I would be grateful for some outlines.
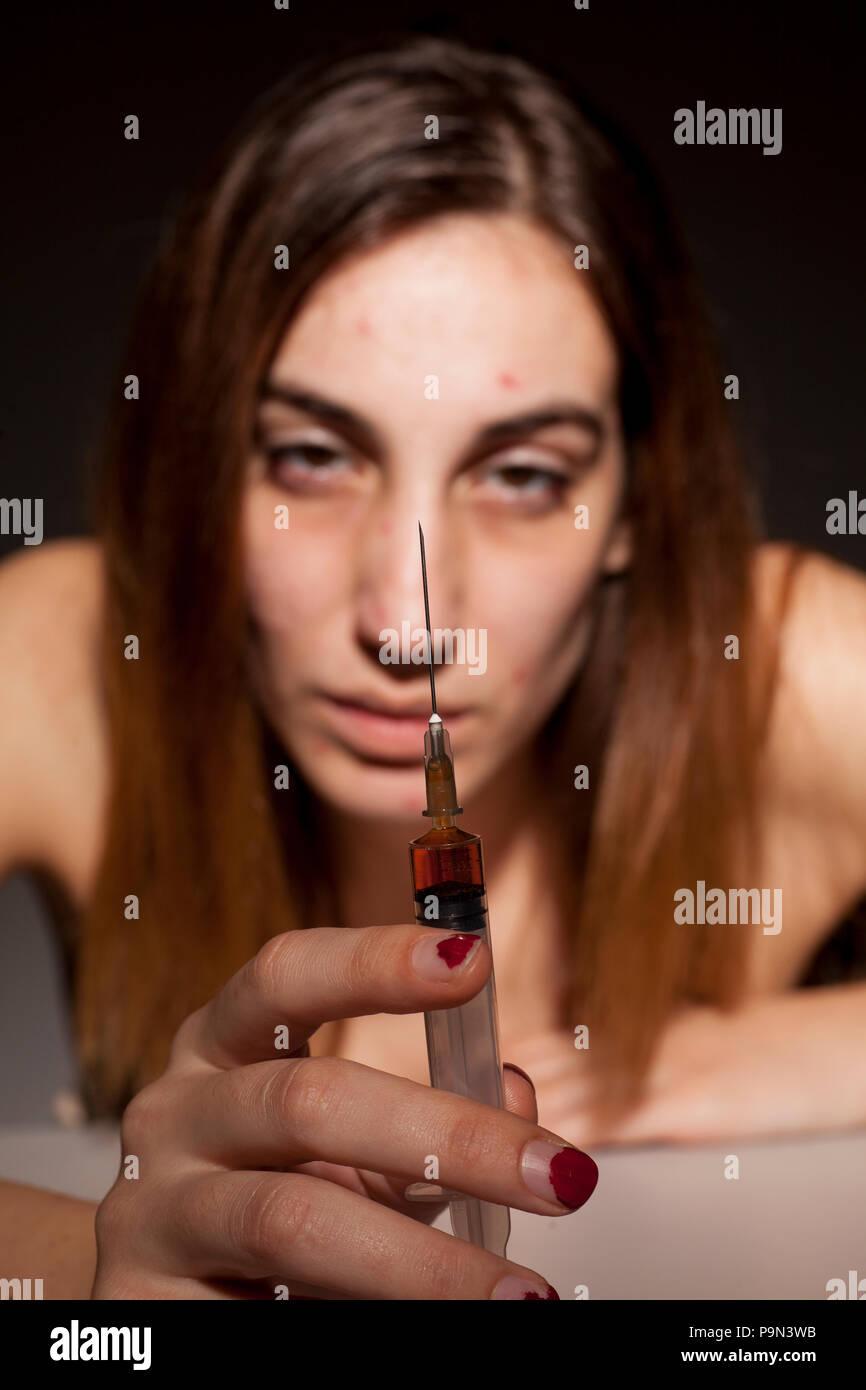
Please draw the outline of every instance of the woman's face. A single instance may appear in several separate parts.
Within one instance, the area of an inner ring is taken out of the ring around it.
[[[425,625],[417,523],[425,535],[431,627],[443,631],[436,700],[452,739],[460,802],[469,801],[549,716],[582,662],[593,589],[602,572],[625,564],[628,538],[617,521],[626,471],[617,402],[617,363],[614,343],[578,269],[545,230],[516,217],[455,214],[428,223],[334,268],[317,286],[290,326],[271,364],[245,496],[243,522],[248,603],[255,627],[254,673],[262,705],[304,778],[325,802],[351,815],[417,823],[424,802],[423,737],[431,707],[427,666],[411,659]]]

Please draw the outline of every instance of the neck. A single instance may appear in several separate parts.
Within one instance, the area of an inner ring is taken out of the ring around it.
[[[426,832],[430,825],[421,819],[415,827],[404,822],[359,821],[330,807],[320,808],[328,838],[342,925],[353,927],[413,922],[408,851],[409,841]],[[487,888],[491,896],[506,885],[509,899],[522,881],[524,890],[530,886],[528,880],[540,876],[550,839],[545,837],[544,799],[531,746],[519,757],[511,760],[479,793],[465,802],[464,814],[457,818],[458,826],[482,837]]]

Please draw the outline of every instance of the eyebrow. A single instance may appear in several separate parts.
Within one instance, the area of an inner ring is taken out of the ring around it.
[[[512,439],[557,425],[566,424],[576,425],[591,434],[595,445],[599,445],[604,433],[602,419],[598,413],[576,402],[554,400],[530,411],[491,422],[482,427],[473,439],[470,452],[474,454]],[[385,453],[385,445],[381,435],[371,423],[362,416],[345,406],[291,383],[268,380],[262,388],[260,399],[262,404],[270,400],[276,400],[328,423],[352,439],[368,453]]]

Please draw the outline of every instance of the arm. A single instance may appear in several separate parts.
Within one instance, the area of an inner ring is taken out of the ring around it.
[[[617,1123],[604,1127],[588,1110],[586,1084],[587,1054],[575,1050],[569,1033],[539,1035],[511,1048],[516,1061],[532,1075],[537,1090],[540,1123],[578,1144],[701,1143],[730,1138],[751,1138],[859,1127],[866,1124],[866,982],[758,996],[731,1013],[704,1006],[683,1008],[664,1028],[649,1073],[643,1100]]]
[[[89,1300],[96,1270],[96,1249],[94,1221],[97,1204],[22,1185],[0,1181],[0,1230],[3,1234],[0,1249],[0,1276],[7,1278],[42,1278],[45,1300],[69,1299]]]
[[[866,688],[866,578],[820,556],[807,556],[800,570],[782,632],[779,686],[762,781],[765,838],[762,883],[783,885],[788,912],[783,934],[754,936],[748,995],[734,1013],[690,1006],[672,1017],[662,1035],[651,1072],[648,1100],[619,1131],[624,1141],[661,1137],[677,1142],[698,1142],[730,1134],[754,1136],[849,1128],[866,1122],[866,984],[860,982],[816,989],[792,988],[815,951],[866,889],[866,724],[863,720],[863,693]]]
[[[90,542],[58,541],[6,557],[0,565],[0,878],[20,868],[40,867],[54,875],[77,901],[86,896],[101,848],[101,808],[108,775],[96,674],[96,650],[101,601],[99,555]]]
[[[97,726],[86,694],[98,573],[94,549],[86,542],[54,542],[10,555],[0,566],[0,877],[20,868],[38,867],[50,870],[71,894],[86,885],[91,863],[99,849],[90,812],[91,789],[101,787],[102,765],[91,750],[97,743]],[[89,1298],[95,1272],[94,1203],[0,1180],[0,1278],[42,1278],[44,1298]]]
[[[663,1138],[676,1142],[700,1142],[728,1136],[754,1137],[853,1128],[866,1124],[866,984],[860,982],[754,998],[732,1015],[705,1008],[690,1008],[672,1020],[665,1032],[652,1070],[649,1098],[611,1141]]]

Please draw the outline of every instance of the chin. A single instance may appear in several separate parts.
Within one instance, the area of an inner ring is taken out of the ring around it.
[[[398,822],[405,825],[410,836],[421,833],[430,823],[423,815],[426,798],[423,758],[419,758],[416,766],[363,761],[346,752],[334,750],[307,766],[304,759],[297,759],[297,766],[311,790],[323,802],[338,812],[364,820]]]

